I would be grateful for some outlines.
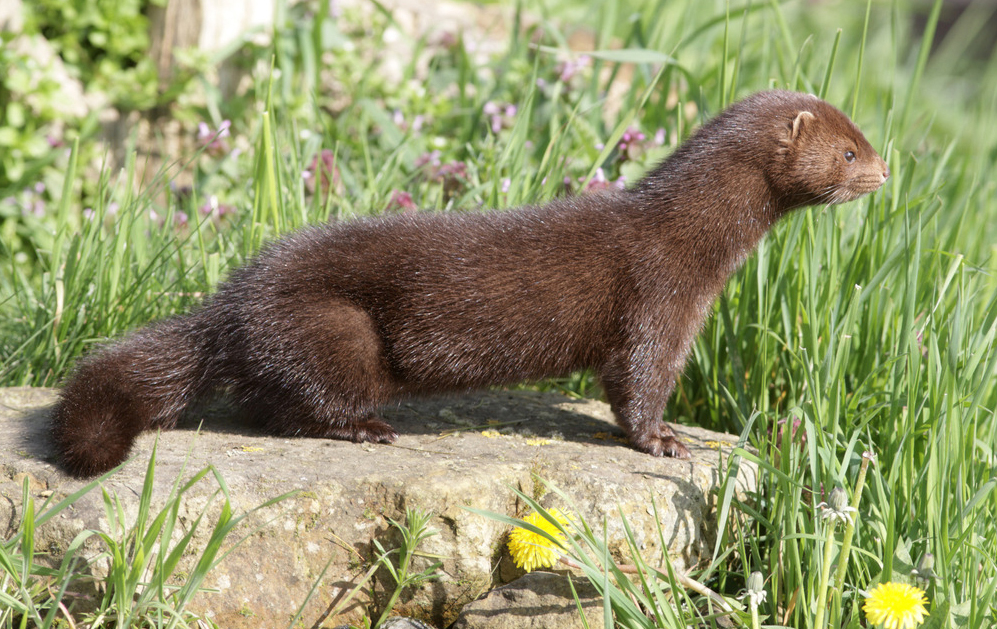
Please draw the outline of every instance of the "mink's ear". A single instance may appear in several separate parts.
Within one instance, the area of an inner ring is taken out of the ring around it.
[[[809,111],[804,110],[798,113],[793,121],[790,136],[790,142],[795,144],[800,134],[802,129],[815,120],[815,116]]]

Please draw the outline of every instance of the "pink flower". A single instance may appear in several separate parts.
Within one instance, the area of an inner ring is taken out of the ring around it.
[[[483,113],[489,116],[491,130],[493,134],[497,134],[504,128],[511,128],[514,123],[514,118],[518,111],[517,105],[512,104],[500,105],[492,101],[487,101],[482,108]]]
[[[440,158],[441,154],[439,150],[435,150],[431,152],[424,153],[417,158],[414,164],[415,168],[420,169],[428,166],[431,168],[440,166]]]
[[[445,198],[449,199],[466,184],[468,176],[466,163],[461,161],[441,162],[441,153],[437,149],[429,153],[424,153],[415,160],[414,166],[419,169],[424,180],[443,184]]]
[[[217,157],[230,153],[230,147],[224,138],[229,138],[231,122],[227,119],[222,121],[217,131],[212,131],[208,125],[203,121],[198,124],[197,140],[208,154]]]
[[[625,178],[622,174],[614,181],[609,180],[606,176],[605,172],[602,168],[598,168],[592,179],[587,183],[582,191],[584,193],[596,192],[612,188],[625,189]],[[565,180],[565,189],[570,192],[570,181],[567,177]],[[585,178],[579,178],[579,182],[583,182]]]
[[[335,153],[329,149],[324,149],[314,157],[308,169],[303,172],[302,176],[305,180],[305,186],[309,194],[315,194],[317,188],[326,196],[339,190],[341,182],[341,176],[336,164]]]
[[[199,212],[205,216],[210,216],[214,215],[217,219],[222,219],[227,216],[235,213],[236,209],[233,205],[219,203],[217,196],[211,195],[208,201],[199,207]]]
[[[634,127],[630,127],[625,131],[617,145],[618,157],[621,161],[636,160],[644,153],[646,141],[646,136],[638,129]]]
[[[799,431],[803,421],[794,416],[790,419],[786,418],[777,421],[777,425],[782,426],[777,435],[776,446],[780,447],[784,434],[792,441],[796,441],[798,431],[800,434],[799,442],[801,446],[807,443],[807,434],[805,430]]]
[[[418,209],[411,194],[405,191],[393,190],[386,209],[388,211],[397,211],[403,214],[408,214],[415,213]]]
[[[589,56],[585,55],[581,55],[574,59],[569,59],[560,64],[559,69],[559,79],[561,82],[568,83],[585,68],[588,66],[591,60]]]

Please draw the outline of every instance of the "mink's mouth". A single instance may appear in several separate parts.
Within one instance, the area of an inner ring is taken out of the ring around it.
[[[859,194],[864,194],[871,193],[881,188],[887,179],[888,175],[878,173],[874,174],[858,176],[849,182],[849,187],[854,190]]]
[[[851,201],[876,191],[882,187],[888,177],[888,172],[886,173],[877,173],[860,175],[852,178],[841,184],[833,188],[827,196],[827,201],[833,203],[842,203]]]
[[[822,204],[833,205],[849,202],[862,197],[879,189],[886,180],[885,176],[879,174],[875,175],[861,175],[840,183],[829,186],[816,194],[812,203],[816,205]]]

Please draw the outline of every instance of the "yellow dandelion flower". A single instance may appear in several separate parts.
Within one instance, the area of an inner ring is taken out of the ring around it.
[[[508,545],[512,558],[517,566],[530,572],[538,568],[550,568],[558,561],[560,554],[558,550],[566,545],[566,540],[563,534],[551,523],[539,513],[533,513],[523,520],[550,535],[557,543],[553,542],[548,538],[523,528],[516,527],[510,532]],[[566,516],[557,509],[552,509],[547,512],[553,517],[564,527],[568,527],[569,523]]]
[[[881,625],[887,629],[914,629],[924,622],[927,611],[925,605],[928,601],[923,590],[907,584],[889,582],[878,585],[868,593],[863,609],[869,621],[877,625]]]

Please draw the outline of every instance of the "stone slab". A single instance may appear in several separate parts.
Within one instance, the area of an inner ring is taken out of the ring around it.
[[[465,510],[467,506],[512,516],[528,513],[510,488],[541,499],[543,505],[562,507],[533,475],[546,479],[570,496],[581,515],[597,528],[605,518],[614,553],[626,555],[619,513],[626,514],[647,557],[658,556],[661,548],[651,500],[657,505],[667,553],[679,566],[693,563],[711,551],[714,495],[724,473],[717,465],[727,460],[735,438],[692,427],[675,427],[692,452],[692,460],[654,458],[628,448],[605,403],[525,391],[494,391],[459,397],[417,400],[385,409],[383,415],[401,434],[393,445],[358,444],[320,439],[271,437],[245,427],[225,408],[207,409],[180,428],[159,435],[153,506],[159,505],[182,470],[186,477],[212,464],[230,488],[232,509],[239,514],[288,491],[297,495],[248,518],[238,535],[250,535],[209,577],[205,585],[220,591],[200,594],[194,604],[221,626],[234,628],[285,627],[328,564],[303,617],[304,626],[330,627],[371,614],[392,584],[384,570],[345,611],[334,618],[330,612],[370,566],[373,539],[395,548],[399,539],[388,519],[403,520],[406,507],[434,512],[431,526],[438,531],[421,549],[442,559],[442,578],[404,595],[395,612],[443,627],[455,620],[463,605],[501,583],[522,575],[508,559],[504,544],[508,527]],[[28,477],[36,504],[69,495],[84,484],[59,471],[48,443],[49,413],[57,392],[51,389],[0,388],[0,534],[8,538],[20,520],[23,479]],[[53,550],[53,561],[80,530],[108,528],[100,492],[94,491],[36,531],[36,546]],[[127,519],[135,519],[145,471],[157,434],[142,434],[129,463],[102,485],[120,497]],[[180,519],[187,524],[203,512],[215,518],[220,504],[211,475],[185,495]],[[754,470],[742,463],[737,483],[742,491],[754,488]],[[205,543],[210,523],[195,538],[195,545]],[[96,538],[83,550],[98,553]]]

